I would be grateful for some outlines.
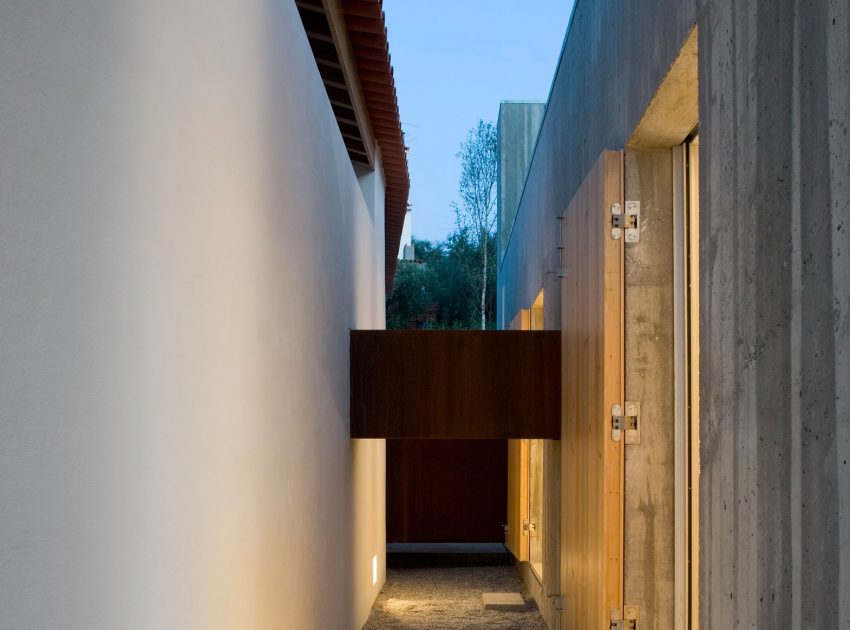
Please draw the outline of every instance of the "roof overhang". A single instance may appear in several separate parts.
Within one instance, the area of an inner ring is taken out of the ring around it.
[[[373,169],[379,160],[385,184],[385,279],[387,294],[391,289],[397,263],[397,256],[408,203],[409,179],[406,151],[400,120],[384,15],[381,0],[295,0],[349,155],[353,163]]]

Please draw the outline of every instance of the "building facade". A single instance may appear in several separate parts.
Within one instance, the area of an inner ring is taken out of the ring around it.
[[[543,294],[543,327],[562,331],[564,387],[559,469],[543,480],[562,487],[544,508],[559,513],[558,542],[545,549],[538,603],[552,627],[584,628],[611,621],[651,628],[740,627],[850,628],[850,456],[850,239],[847,228],[850,218],[850,10],[845,2],[777,0],[630,3],[578,0],[499,272],[498,294],[503,323],[520,322]]]
[[[407,176],[380,3],[363,12],[346,2],[96,2],[40,0],[0,6],[0,489],[0,628],[111,628],[360,628],[384,580],[384,441],[349,439],[349,328],[383,328],[385,287],[391,280],[406,200]]]

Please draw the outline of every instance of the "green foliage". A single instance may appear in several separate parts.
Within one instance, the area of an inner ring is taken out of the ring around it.
[[[466,230],[458,230],[450,235],[444,242],[414,241],[416,261],[399,261],[392,292],[387,301],[387,329],[469,329],[480,328],[479,288],[480,284],[481,245],[474,243]],[[490,291],[486,312],[487,328],[495,328],[495,293]],[[491,255],[488,266],[488,284],[495,287],[495,262]],[[490,236],[489,251],[495,251],[495,237]]]
[[[469,278],[477,290],[479,327],[483,329],[487,327],[487,306],[494,291],[494,285],[488,282],[493,250],[490,246],[495,232],[496,222],[496,197],[498,173],[497,136],[495,125],[479,120],[477,125],[469,131],[457,155],[461,163],[461,174],[458,191],[462,204],[453,204],[458,231],[468,237],[478,248],[480,254],[477,277]]]
[[[479,119],[476,126],[469,131],[457,155],[461,163],[459,189],[460,205],[454,204],[457,228],[444,242],[414,241],[416,261],[399,261],[392,292],[387,301],[387,329],[421,328],[451,329],[495,328],[495,297],[496,255],[496,197],[498,168],[496,127]]]

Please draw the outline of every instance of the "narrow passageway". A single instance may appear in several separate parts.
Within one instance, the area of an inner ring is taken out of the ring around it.
[[[398,568],[388,570],[386,583],[375,603],[364,630],[546,630],[546,625],[537,607],[525,590],[514,566],[477,566],[472,567]],[[505,592],[522,593],[527,608],[521,612],[485,610],[481,596],[486,592]]]

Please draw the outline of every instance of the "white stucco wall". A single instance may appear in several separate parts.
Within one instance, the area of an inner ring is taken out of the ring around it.
[[[0,3],[0,627],[18,630],[337,628],[359,627],[384,578],[384,443],[348,440],[348,329],[383,327],[383,207],[369,209],[344,149],[292,0],[144,0],[15,0]],[[372,557],[378,555],[379,576],[372,585]]]

